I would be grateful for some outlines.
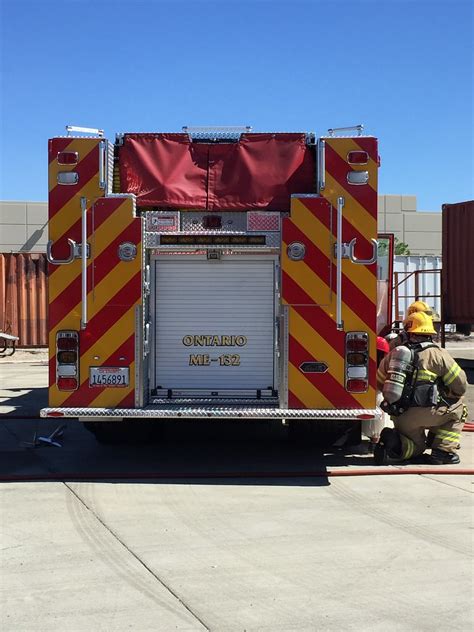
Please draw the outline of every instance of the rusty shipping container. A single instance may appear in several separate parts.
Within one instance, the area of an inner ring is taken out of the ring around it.
[[[0,254],[0,331],[12,334],[19,337],[18,347],[34,347],[47,346],[48,342],[47,327],[47,266],[45,254],[39,253],[13,253],[11,254]]]
[[[473,254],[474,240],[474,201],[462,202],[442,205],[442,299],[443,319],[445,323],[467,324],[474,323],[474,258]]]

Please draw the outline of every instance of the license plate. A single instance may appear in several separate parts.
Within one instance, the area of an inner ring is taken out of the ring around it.
[[[92,387],[125,387],[129,386],[129,367],[90,367],[90,378],[89,385]]]

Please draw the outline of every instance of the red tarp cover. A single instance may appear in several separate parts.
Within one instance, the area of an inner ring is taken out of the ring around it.
[[[119,155],[122,191],[136,194],[138,205],[144,207],[150,206],[166,208],[217,210],[244,210],[253,209],[283,211],[289,210],[291,193],[314,193],[315,171],[314,148],[307,148],[304,134],[286,133],[276,134],[266,133],[262,134],[243,134],[237,143],[209,143],[191,142],[187,134],[126,134]]]

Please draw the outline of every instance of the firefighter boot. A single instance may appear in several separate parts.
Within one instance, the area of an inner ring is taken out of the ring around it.
[[[374,448],[374,461],[376,465],[386,465],[399,463],[402,461],[401,456],[401,441],[398,432],[391,428],[384,428],[381,433],[379,441]]]
[[[431,455],[427,455],[426,458],[427,462],[432,465],[441,465],[456,464],[460,463],[460,457],[455,453],[449,452],[439,449],[433,449]]]

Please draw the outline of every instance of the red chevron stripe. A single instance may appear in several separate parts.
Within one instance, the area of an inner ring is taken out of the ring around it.
[[[297,398],[297,397],[292,391],[288,391],[288,407],[291,409],[303,409],[307,407]]]
[[[345,389],[343,385],[328,372],[317,374],[302,374],[332,403],[335,408],[360,408],[360,403],[349,393]],[[317,359],[300,345],[298,341],[290,335],[289,354],[289,360],[297,369],[303,362],[319,360]],[[341,379],[344,380],[344,375],[341,375]]]
[[[343,359],[345,356],[345,337],[343,332],[337,331],[335,324],[331,317],[321,308],[312,304],[312,299],[305,293],[303,289],[294,282],[285,271],[282,271],[282,280],[283,298],[290,303],[287,297],[291,297],[294,301],[292,308],[314,328]],[[370,357],[369,364],[369,385],[375,388],[376,382],[376,362]]]
[[[95,146],[78,164],[74,170],[79,173],[79,181],[77,185],[64,186],[58,184],[49,192],[49,202],[48,207],[50,220],[62,209],[64,205],[68,203],[98,172],[99,168],[98,146]]]
[[[306,253],[304,261],[330,288],[330,270],[331,264],[328,258],[314,243],[309,236],[304,234],[293,222],[290,217],[283,220],[283,238],[287,244],[295,241],[304,243],[306,247]]]
[[[327,315],[325,311],[319,308],[321,313],[317,313],[313,307],[294,307],[295,311],[316,331],[320,334],[341,357],[345,359],[345,336],[344,332],[340,332],[336,329],[334,321]],[[369,384],[375,388],[376,382],[376,375],[377,367],[376,363],[373,359],[369,358]]]
[[[366,151],[371,159],[378,165],[378,144],[376,138],[362,137],[358,137],[353,139],[356,144],[364,151]]]
[[[90,320],[86,330],[80,333],[80,346],[81,354],[85,353],[88,349],[92,346],[136,303],[141,299],[141,271],[138,271],[135,276],[131,278],[129,282],[121,288],[113,298],[109,301],[107,305]]]
[[[126,395],[124,399],[119,402],[116,406],[116,408],[135,408],[135,393],[132,391]]]
[[[50,165],[57,158],[57,154],[62,151],[64,151],[73,139],[71,138],[55,138],[49,140],[48,145],[48,161]]]
[[[327,142],[326,144],[326,169],[330,175],[334,177],[340,186],[346,191],[360,204],[376,219],[377,217],[377,193],[370,185],[356,186],[347,185],[347,174],[350,169],[347,164]]]
[[[86,407],[97,397],[104,391],[106,387],[94,387],[90,388],[88,384],[88,379],[86,379],[77,391],[73,392],[64,402],[61,407]],[[133,334],[100,365],[102,366],[128,366],[134,358],[134,344],[135,334]],[[127,363],[118,359],[123,356],[127,357]]]
[[[67,256],[68,249],[61,251],[61,246],[67,246],[67,238],[71,238],[77,242],[82,242],[82,218],[80,217],[74,225],[67,229],[65,233],[55,240],[55,245],[54,254],[58,257]],[[107,204],[101,206],[100,212],[94,212],[94,231],[98,229],[104,222],[110,218],[117,209],[123,203],[123,199],[115,198],[103,198],[107,200]],[[87,219],[87,227],[88,237],[89,239],[93,231],[92,222],[92,214],[90,208],[88,208]],[[50,264],[51,269],[49,272],[50,279],[59,266]]]
[[[284,238],[287,243],[291,241],[302,241],[306,246],[306,251],[305,262],[329,287],[330,283],[329,266],[332,267],[333,290],[335,290],[335,283],[337,270],[336,265],[327,258],[311,240],[295,225],[290,221],[285,220],[284,231]],[[375,304],[343,273],[342,278],[343,285],[342,285],[344,301],[347,304],[358,314],[366,314],[362,318],[366,323],[368,317],[373,316],[373,323],[370,328],[375,330]]]
[[[90,264],[87,269],[87,279],[88,287],[92,288],[92,274],[94,271],[94,285],[97,286],[112,270],[119,262],[117,256],[117,250],[120,244],[126,240],[133,239],[133,235],[129,224],[107,247],[95,260],[94,264],[94,270]],[[69,285],[50,305],[50,326],[54,327],[73,309],[80,299],[82,278],[80,273]]]

